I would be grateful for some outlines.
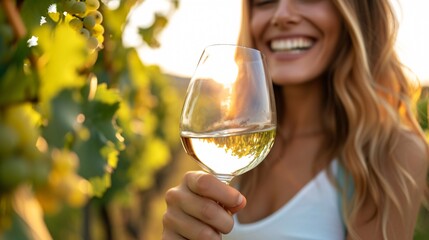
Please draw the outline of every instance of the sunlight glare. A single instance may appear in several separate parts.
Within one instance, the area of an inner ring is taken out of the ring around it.
[[[30,36],[32,37],[28,39],[27,42],[28,47],[30,47],[37,46],[38,44],[38,37],[34,36]]]
[[[403,63],[412,70],[412,75],[416,76],[422,85],[429,85],[429,65],[428,61],[429,51],[429,30],[428,26],[429,20],[429,15],[425,13],[429,7],[429,1],[417,0],[393,0],[392,2],[399,20],[399,30],[396,47],[399,56]]]
[[[222,51],[222,57],[215,57],[211,58],[209,52],[208,55],[204,54],[200,64],[201,68],[198,69],[199,73],[204,74],[208,78],[212,79],[218,83],[222,84],[226,88],[231,87],[237,79],[238,75],[238,67],[235,56],[236,52],[224,51],[221,49],[216,49],[217,52]]]

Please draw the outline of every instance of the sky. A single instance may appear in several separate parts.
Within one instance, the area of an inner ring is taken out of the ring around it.
[[[127,29],[126,40],[129,45],[136,46],[143,61],[148,64],[157,64],[167,73],[190,78],[205,46],[217,43],[235,43],[237,38],[240,16],[240,0],[180,0],[180,7],[173,11],[169,0],[145,0],[134,12],[130,19],[131,27]],[[400,26],[397,45],[398,53],[404,63],[422,80],[422,84],[429,85],[429,16],[427,12],[429,8],[429,0],[393,0],[396,6],[400,6],[399,14]],[[135,34],[134,26],[146,25],[152,21],[152,12],[159,12],[170,14],[168,25],[159,36],[161,47],[157,49],[150,49],[140,42]]]
[[[169,23],[159,37],[161,44],[159,49],[153,50],[147,47],[138,47],[140,55],[145,63],[150,63],[159,64],[165,72],[185,77],[192,75],[203,49],[210,44],[221,43],[235,43],[237,38],[240,16],[240,0],[180,0],[180,5],[178,9],[174,11],[169,19]],[[132,24],[146,24],[149,20],[150,12],[157,8],[162,12],[169,12],[167,4],[161,4],[169,1],[167,0],[145,0],[138,10],[136,10],[131,20]],[[131,30],[128,39],[133,46],[137,41],[133,41]]]

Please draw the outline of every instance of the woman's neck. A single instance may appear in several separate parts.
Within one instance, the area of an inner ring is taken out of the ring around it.
[[[309,136],[311,135],[323,133],[323,127],[321,119],[323,112],[323,90],[322,81],[312,81],[303,84],[286,86],[282,87],[283,103],[283,115],[279,127],[280,134],[289,137]]]

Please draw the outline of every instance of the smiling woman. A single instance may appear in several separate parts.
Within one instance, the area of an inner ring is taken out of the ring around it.
[[[242,18],[238,40],[241,45],[258,49],[265,55],[276,95],[277,122],[275,142],[270,152],[261,164],[238,178],[235,188],[221,183],[211,175],[188,171],[179,185],[168,190],[165,196],[167,207],[163,220],[163,239],[181,238],[196,239],[274,239],[286,238],[291,239],[412,239],[420,206],[429,187],[426,181],[429,162],[429,149],[425,136],[415,118],[410,99],[413,88],[399,58],[395,53],[397,29],[395,11],[390,0],[242,0]],[[333,194],[318,194],[327,189]]]
[[[128,43],[138,47],[141,58],[146,62],[160,65],[167,73],[188,77],[193,73],[202,49],[209,45],[219,43],[236,43],[240,21],[240,1],[220,0],[216,1],[206,0],[180,0],[179,8],[170,19],[169,24],[160,36],[161,47],[157,49],[151,49],[134,40]],[[427,25],[429,21],[429,15],[425,12],[429,7],[429,1],[415,0],[392,0],[399,12],[400,28],[397,45],[399,55],[403,61],[420,79],[423,85],[429,85],[429,68],[427,59],[429,55],[429,29]],[[166,0],[147,0],[136,9],[131,19],[133,26],[143,25],[150,20],[143,17],[151,14],[144,14],[145,11],[166,11]],[[128,39],[136,39],[131,31],[127,31]]]

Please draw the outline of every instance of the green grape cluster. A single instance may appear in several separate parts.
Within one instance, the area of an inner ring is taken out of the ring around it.
[[[54,213],[58,211],[64,203],[65,203],[72,207],[82,207],[86,202],[91,192],[91,186],[89,182],[78,174],[77,173],[79,162],[78,156],[75,153],[65,149],[53,149],[51,152],[52,167],[48,177],[48,183],[36,191],[36,197],[45,213]]]
[[[102,24],[103,16],[99,10],[100,4],[99,0],[63,0],[63,8],[67,15],[66,19],[71,27],[81,34],[87,38],[88,44],[89,49],[94,50],[99,49],[103,47],[104,37],[104,28]]]
[[[52,212],[56,212],[64,204],[74,207],[80,207],[84,205],[91,193],[91,184],[77,173],[79,160],[75,153],[65,149],[56,149],[50,150],[48,145],[39,132],[41,121],[41,117],[39,113],[33,109],[32,103],[23,103],[0,109],[0,202],[5,199],[14,194],[16,190],[25,185],[31,186],[38,201],[45,213]],[[10,225],[10,216],[6,216],[5,221],[0,221],[0,229],[4,228],[4,225]]]
[[[18,187],[23,184],[41,185],[46,182],[50,166],[49,162],[42,152],[36,147],[40,137],[37,125],[38,120],[41,116],[32,108],[31,104],[20,104],[11,106],[0,110],[0,196],[4,193],[12,193]]]

